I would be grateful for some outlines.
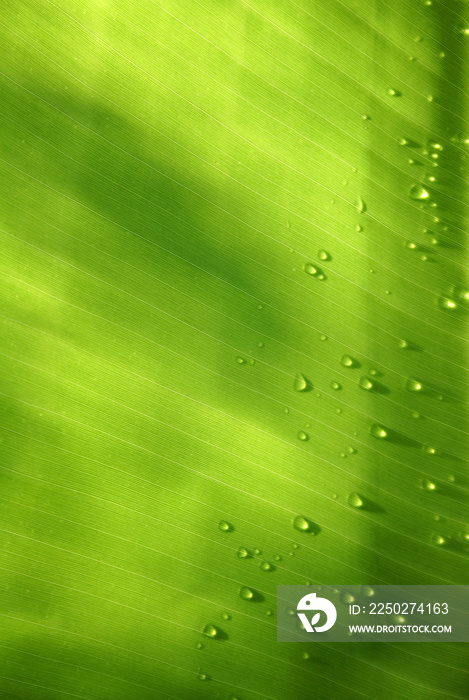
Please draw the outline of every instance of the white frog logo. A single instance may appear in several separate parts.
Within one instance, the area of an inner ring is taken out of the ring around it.
[[[332,602],[324,598],[316,597],[316,593],[310,593],[301,598],[297,606],[298,616],[307,632],[323,632],[328,630],[335,624],[337,616],[337,612],[335,607]],[[321,626],[315,627],[320,618],[320,611],[326,613],[326,622]],[[309,621],[305,613],[299,611],[317,611]]]

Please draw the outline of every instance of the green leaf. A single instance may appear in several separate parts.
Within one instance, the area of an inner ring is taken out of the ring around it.
[[[467,337],[469,286],[467,278],[467,81],[469,18],[463,0],[343,0],[125,0],[91,1],[5,0],[2,6],[1,127],[2,346],[1,351],[2,460],[1,464],[1,697],[24,700],[138,698],[273,700],[379,698],[383,700],[468,698],[467,653],[462,645],[277,644],[276,639],[276,586],[282,584],[463,584],[468,582]]]

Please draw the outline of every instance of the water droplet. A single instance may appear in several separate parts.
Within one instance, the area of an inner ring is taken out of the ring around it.
[[[402,93],[399,91],[393,88],[389,88],[387,91],[390,96],[394,96],[398,97],[401,96]]]
[[[203,632],[203,634],[211,638],[216,638],[221,636],[221,630],[214,625],[212,624],[208,624],[204,627]]]
[[[254,591],[251,588],[244,586],[240,588],[239,595],[243,600],[253,600],[253,599],[255,595]]]
[[[311,276],[315,276],[320,277],[318,276],[322,273],[318,267],[311,263],[306,263],[304,267],[304,271],[309,275]]]
[[[441,535],[435,533],[432,537],[432,542],[437,546],[444,546],[448,543],[447,542],[446,538]]]
[[[327,336],[323,334],[321,336],[320,334],[320,339],[321,341],[325,341],[327,340]]]
[[[370,586],[365,585],[361,587],[361,591],[362,595],[367,597],[371,597],[375,594],[375,590]]]
[[[303,652],[302,657],[305,661],[306,660],[310,658],[310,654],[307,652]]]
[[[263,306],[264,305],[260,304],[257,306],[258,310],[262,310],[263,308]]]
[[[260,340],[257,344],[259,348],[260,348],[264,347],[264,343],[261,341]]]
[[[308,441],[309,439],[309,438],[308,434],[303,431],[299,431],[301,432],[298,432],[298,439],[300,439],[302,441]]]
[[[312,388],[306,377],[302,374],[300,373],[296,375],[294,382],[294,390],[301,392],[307,391],[311,388]]]
[[[252,557],[248,549],[244,547],[240,547],[237,551],[237,557],[243,559]]]
[[[227,621],[231,619],[231,615],[229,613],[225,612],[222,613],[222,618]]]
[[[257,556],[258,556],[262,554],[262,552],[259,548],[255,548],[254,550],[254,554]]]
[[[268,616],[272,616],[273,614],[272,610],[268,609],[266,611],[266,615]]]
[[[376,423],[371,426],[370,430],[370,434],[375,437],[379,439],[386,439],[388,435],[388,433],[386,429],[382,426]]]
[[[203,673],[199,673],[198,675],[198,679],[202,681],[206,681],[209,680],[209,676],[207,674]]]
[[[433,491],[437,490],[437,485],[432,480],[428,479],[424,479],[422,482],[422,488],[428,491]]]
[[[355,508],[359,508],[363,507],[363,501],[362,499],[357,492],[352,492],[348,497],[347,501],[349,505]]]
[[[362,213],[366,212],[366,210],[367,208],[365,203],[361,197],[359,197],[357,201],[356,207],[359,212]]]
[[[224,520],[221,520],[219,523],[219,529],[225,532],[229,532],[234,530],[234,529],[233,525],[228,522]]]
[[[362,119],[365,120],[370,120],[370,117],[367,115],[362,115]]]
[[[427,96],[427,101],[432,102],[434,100],[434,96],[430,94],[428,95]]]
[[[301,532],[314,532],[314,523],[306,517],[301,515],[297,515],[293,521],[293,527],[297,530]]]
[[[436,448],[432,446],[428,445],[427,445],[422,448],[425,453],[429,455],[436,455],[438,452]]]
[[[268,561],[262,561],[260,565],[260,569],[263,571],[270,571],[274,568],[273,567]]]
[[[354,367],[356,363],[352,357],[348,355],[343,355],[341,359],[341,364],[346,367]]]
[[[274,557],[275,561],[279,562],[280,560],[281,562],[282,558],[280,555],[276,554]]]
[[[333,499],[336,500],[338,499],[338,495],[337,493],[333,493],[332,496]]]
[[[402,138],[398,138],[398,141],[399,145],[403,146],[407,146],[409,142],[408,141],[406,138],[400,137]]]
[[[409,343],[407,340],[403,339],[402,339],[400,340],[399,341],[399,348],[404,349],[410,348],[409,347]]]
[[[414,200],[425,200],[429,199],[430,195],[428,191],[420,184],[414,184],[411,188],[409,194],[410,198]]]
[[[240,364],[245,364],[246,362],[245,358],[238,356],[236,359],[237,363]]]
[[[199,649],[203,649],[204,647],[204,645],[200,642],[199,641],[196,645],[196,648]]]
[[[349,454],[354,454],[358,451],[352,446],[348,446],[346,449]]]
[[[359,224],[358,223],[355,227],[355,229],[358,233],[359,232],[363,231],[363,227]]]
[[[341,408],[337,408],[336,410],[335,408],[335,412],[338,414],[342,413],[342,409]]]
[[[359,386],[363,389],[370,391],[374,388],[374,386],[371,380],[370,380],[366,377],[361,377],[359,381]]]
[[[355,601],[355,597],[350,593],[345,591],[342,591],[340,595],[340,599],[342,603],[346,604],[350,604],[354,602]]]
[[[318,251],[318,258],[323,261],[329,261],[331,258],[330,254],[326,251],[322,249]]]
[[[405,244],[408,249],[410,249],[414,250],[418,248],[418,246],[415,242],[409,241],[407,241],[406,244]]]
[[[417,380],[413,379],[408,379],[406,383],[406,389],[409,391],[420,391],[424,388],[423,387],[422,383]]]
[[[334,381],[332,382],[331,383],[331,388],[335,390],[339,390],[341,389],[341,385],[338,382]]]
[[[439,305],[441,309],[448,310],[453,310],[457,308],[457,306],[456,302],[452,299],[446,297],[442,297],[439,301]]]
[[[341,458],[345,458],[347,456],[346,452],[342,451],[340,453],[339,451],[339,455]]]

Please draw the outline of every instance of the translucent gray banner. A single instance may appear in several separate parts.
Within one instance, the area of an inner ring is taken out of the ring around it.
[[[318,585],[314,586],[277,586],[277,642],[469,642],[469,586],[425,586]]]

